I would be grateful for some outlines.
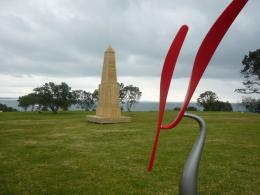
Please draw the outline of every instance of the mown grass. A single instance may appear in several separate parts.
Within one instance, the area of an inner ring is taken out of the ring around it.
[[[158,151],[153,172],[149,173],[147,169],[155,132],[157,112],[140,112],[126,113],[133,118],[133,123],[100,125],[86,122],[85,115],[91,113],[77,112],[66,112],[58,114],[42,113],[0,113],[0,194],[178,194],[178,185],[184,163],[198,134],[198,125],[190,119],[183,119],[180,125],[172,131],[161,133]],[[207,124],[207,137],[201,162],[199,178],[199,194],[260,194],[260,114],[240,113],[198,112],[205,120]],[[173,118],[173,113],[167,113],[166,122]]]

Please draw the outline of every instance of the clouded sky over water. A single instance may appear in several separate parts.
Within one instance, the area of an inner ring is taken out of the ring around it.
[[[75,89],[84,89],[91,92],[99,86],[102,67],[104,51],[110,43],[116,52],[118,81],[127,84],[133,84],[139,87],[143,93],[142,100],[157,101],[159,94],[159,78],[165,56],[176,33],[181,25],[186,24],[190,27],[177,64],[168,101],[182,101],[185,95],[195,55],[204,37],[212,25],[231,0],[214,1],[202,0],[166,0],[162,1],[156,0],[106,0],[100,1],[72,0],[0,0],[0,97],[15,97],[27,94],[34,88],[50,81],[59,82],[65,81]],[[242,78],[239,72],[242,67],[241,62],[245,54],[260,47],[260,0],[250,0],[233,24],[222,41],[210,63],[193,97],[195,101],[199,94],[207,90],[215,91],[221,100],[228,100],[232,102],[240,101],[242,95],[234,92],[236,88],[242,87]]]

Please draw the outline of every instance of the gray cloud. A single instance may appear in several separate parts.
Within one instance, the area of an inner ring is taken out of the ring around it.
[[[15,75],[44,75],[72,77],[77,76],[99,76],[103,58],[103,53],[108,44],[112,44],[116,51],[117,56],[118,72],[119,76],[159,76],[164,58],[174,36],[182,24],[188,24],[190,28],[176,68],[175,78],[189,77],[196,52],[207,31],[230,1],[195,1],[171,0],[163,1],[141,1],[137,0],[129,1],[115,0],[111,1],[59,0],[52,1],[34,0],[20,1],[16,0],[0,0],[0,65],[1,73]],[[260,44],[259,36],[260,32],[260,18],[258,13],[260,8],[260,0],[251,0],[234,23],[218,48],[205,74],[209,78],[240,78],[239,72],[243,56],[250,50],[259,48]]]

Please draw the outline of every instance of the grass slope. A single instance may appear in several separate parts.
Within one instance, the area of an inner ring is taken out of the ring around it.
[[[126,114],[133,118],[133,122],[126,124],[117,124],[99,125],[86,122],[84,112],[66,112],[57,114],[45,113],[41,114],[33,113],[0,113],[0,194],[178,194],[178,185],[184,163],[198,134],[198,125],[190,119],[183,119],[180,125],[172,131],[161,133],[158,151],[153,172],[148,174],[147,169],[155,132],[157,112],[135,112]],[[207,124],[207,137],[200,167],[199,182],[199,188],[200,194],[260,194],[260,114],[206,112],[197,113],[204,118]],[[173,113],[167,113],[165,119],[169,122],[173,117]]]

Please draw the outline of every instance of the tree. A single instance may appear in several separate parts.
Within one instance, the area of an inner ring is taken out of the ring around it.
[[[124,100],[125,102],[126,91],[124,89],[124,85],[125,84],[121,83],[119,85],[119,98],[121,106],[121,111],[124,111],[124,106],[123,105],[125,104]]]
[[[219,100],[215,102],[214,105],[212,112],[213,111],[233,111],[231,104],[227,101],[228,102],[219,101]]]
[[[70,105],[71,106],[73,102],[73,99],[71,91],[71,87],[70,87],[64,82],[63,82],[59,85],[57,85],[58,91],[57,95],[58,97],[58,101],[61,108],[65,111],[67,111]]]
[[[119,97],[121,105],[125,104],[124,103],[124,99],[126,95],[126,91],[124,89],[124,85],[125,84],[121,83],[119,85]]]
[[[38,98],[35,93],[30,93],[30,94],[23,96],[19,97],[17,101],[18,101],[18,106],[23,108],[25,112],[26,110],[27,112],[28,107],[32,106],[30,107],[32,107],[32,111],[33,111],[36,104],[38,104],[39,100],[38,102]]]
[[[65,83],[64,82],[59,85],[54,84],[53,82],[48,82],[50,83],[46,83],[41,87],[39,87],[34,89],[35,95],[37,98],[38,104],[39,104],[43,107],[48,107],[53,113],[57,113],[60,107],[61,108],[64,110],[68,110],[68,108],[73,102],[73,97],[71,92],[71,88]]]
[[[73,103],[77,105],[78,107],[87,111],[92,110],[93,110],[93,109],[95,105],[95,100],[96,102],[95,98],[92,93],[84,91],[85,90],[76,90],[72,92],[74,101]]]
[[[99,90],[95,89],[92,94],[92,98],[94,103],[92,110],[96,110],[96,107],[99,99],[98,95],[98,91]]]
[[[228,102],[219,101],[217,96],[216,93],[215,93],[211,91],[207,91],[203,93],[202,93],[197,100],[198,105],[203,107],[203,110],[206,111],[232,111],[232,107],[230,103]]]
[[[23,108],[25,112],[26,112],[28,108],[31,104],[30,100],[29,95],[27,95],[19,97],[17,101],[18,101],[18,106]]]
[[[245,87],[246,88],[238,89],[234,90],[239,93],[247,94],[251,94],[255,93],[260,94],[260,49],[258,49],[252,52],[249,52],[249,54],[245,56],[242,62],[243,68],[240,72],[243,76],[244,77],[244,81],[242,82]]]
[[[121,90],[120,95],[121,103],[126,103],[128,113],[129,112],[130,112],[133,105],[138,102],[138,101],[141,97],[142,93],[139,89],[139,88],[132,85],[130,85],[123,87]]]
[[[214,109],[214,104],[218,101],[218,97],[217,97],[216,93],[215,93],[211,91],[207,91],[203,93],[202,93],[197,100],[197,103],[198,105],[203,107],[204,109],[204,111],[213,111]]]
[[[260,112],[260,99],[257,100],[252,98],[253,97],[243,97],[242,100],[242,104],[246,109],[246,111],[253,112]]]

